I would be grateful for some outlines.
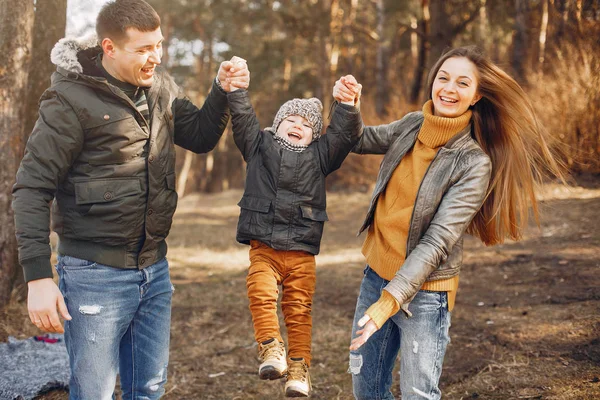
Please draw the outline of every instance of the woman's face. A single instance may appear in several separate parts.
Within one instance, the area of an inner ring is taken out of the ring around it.
[[[481,97],[478,93],[478,78],[476,66],[468,59],[464,57],[453,57],[444,61],[437,73],[433,83],[431,96],[433,101],[434,115],[444,117],[454,118],[464,114],[470,106],[474,105]]]

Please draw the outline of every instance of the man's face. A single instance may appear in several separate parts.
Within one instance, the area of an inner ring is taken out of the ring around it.
[[[285,138],[293,144],[304,145],[308,145],[312,142],[313,128],[309,121],[304,117],[297,115],[291,115],[282,120],[277,130],[277,135]]]
[[[111,59],[112,72],[115,78],[139,87],[148,87],[152,85],[154,77],[155,67],[160,64],[163,52],[162,43],[164,39],[160,28],[150,32],[142,32],[134,28],[130,28],[126,31],[127,37],[121,41],[117,42],[113,42],[112,51],[109,53],[105,52]]]

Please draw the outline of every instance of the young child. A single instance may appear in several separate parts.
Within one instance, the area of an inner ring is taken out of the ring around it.
[[[234,139],[247,164],[245,191],[239,205],[241,209],[237,231],[237,241],[250,245],[250,265],[247,277],[247,290],[260,359],[259,374],[261,379],[279,379],[287,375],[285,394],[289,397],[308,397],[311,388],[308,369],[311,361],[311,331],[312,325],[311,308],[316,278],[314,257],[319,251],[324,222],[328,220],[326,212],[325,176],[338,169],[359,138],[362,128],[360,113],[353,101],[337,105],[325,135],[320,135],[323,126],[321,102],[317,98],[291,100],[283,104],[276,115],[272,127],[261,130],[246,90],[234,90],[227,95],[232,118]],[[288,334],[288,360],[280,330],[277,314],[278,286],[282,287],[281,305]],[[360,93],[360,85],[355,82],[356,101]]]

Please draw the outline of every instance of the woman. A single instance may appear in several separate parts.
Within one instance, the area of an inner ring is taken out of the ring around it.
[[[528,207],[531,203],[537,220],[537,208],[534,188],[544,169],[562,178],[561,168],[554,159],[543,137],[543,131],[523,90],[512,78],[482,55],[475,46],[450,50],[438,60],[430,72],[428,82],[429,99],[420,112],[411,113],[391,124],[364,128],[364,134],[354,150],[358,154],[384,154],[369,210],[360,231],[369,230],[362,249],[367,261],[355,312],[350,358],[354,394],[357,399],[394,399],[391,392],[392,372],[397,354],[401,352],[400,379],[402,399],[438,399],[442,396],[438,386],[446,347],[449,340],[450,312],[454,305],[462,259],[462,238],[465,231],[477,236],[487,245],[501,243],[506,237],[518,240],[527,224]],[[334,97],[339,101],[347,101],[361,95],[359,89],[343,76],[334,86]]]

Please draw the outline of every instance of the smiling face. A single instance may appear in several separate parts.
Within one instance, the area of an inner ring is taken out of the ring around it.
[[[162,48],[163,36],[160,28],[149,32],[143,32],[133,28],[128,28],[126,39],[119,42],[115,42],[106,37],[102,42],[102,46],[104,50],[103,64],[109,73],[119,80],[140,87],[148,87],[152,85],[154,77],[155,67],[161,63],[163,49]]]
[[[437,73],[433,82],[431,95],[433,103],[434,115],[444,117],[454,118],[463,114],[482,97],[477,93],[478,85],[478,78],[476,66],[468,59],[464,57],[451,57],[444,61]]]
[[[294,144],[307,146],[313,141],[313,128],[309,121],[304,117],[297,115],[290,115],[283,119],[279,125],[276,132],[277,136],[283,137]]]

